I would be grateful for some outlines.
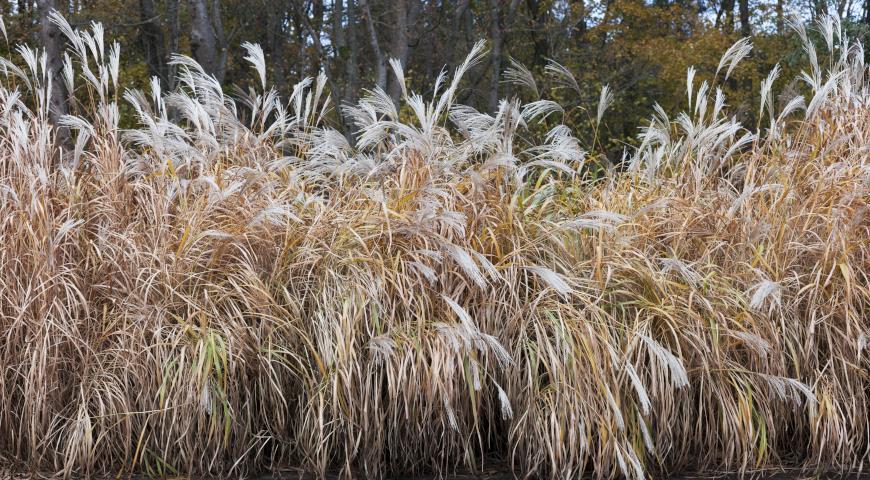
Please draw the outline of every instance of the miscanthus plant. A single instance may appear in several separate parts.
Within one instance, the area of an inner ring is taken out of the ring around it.
[[[14,467],[74,476],[122,472],[236,474],[294,465],[318,474],[336,470],[348,476],[379,477],[397,472],[476,470],[506,462],[519,473],[545,477],[640,477],[686,469],[752,470],[788,466],[841,471],[862,469],[870,457],[870,339],[870,91],[862,46],[848,43],[833,19],[819,23],[828,51],[817,53],[807,32],[796,24],[811,64],[802,77],[804,97],[782,98],[772,90],[779,68],[762,85],[759,124],[748,130],[731,116],[720,85],[752,47],[742,40],[726,53],[715,76],[701,81],[689,70],[686,111],[673,117],[657,108],[620,171],[589,169],[597,160],[561,121],[565,110],[555,102],[505,100],[492,115],[455,103],[463,75],[486,54],[480,43],[457,69],[438,78],[431,97],[404,91],[399,109],[382,90],[373,90],[356,105],[331,106],[323,77],[304,80],[286,100],[267,87],[263,51],[246,43],[259,88],[232,98],[191,59],[177,55],[177,90],[124,91],[118,78],[119,48],[105,47],[100,26],[75,31],[59,16],[54,19],[70,39],[62,77],[75,97],[60,126],[72,132],[69,145],[59,145],[45,105],[51,86],[42,51],[18,47],[23,66],[3,59],[0,95],[0,456]],[[352,142],[322,120],[330,108],[340,108],[357,130]],[[537,92],[535,80],[516,64],[506,78]],[[577,85],[569,71],[553,63],[547,70],[565,89]],[[119,129],[121,101],[134,110],[136,129]],[[594,122],[600,123],[613,94],[605,89]]]

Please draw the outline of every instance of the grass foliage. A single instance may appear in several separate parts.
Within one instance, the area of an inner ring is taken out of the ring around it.
[[[68,475],[139,471],[154,475],[241,473],[286,465],[372,477],[398,472],[472,470],[506,460],[519,472],[560,479],[586,473],[637,478],[657,472],[707,468],[747,471],[784,465],[842,471],[866,467],[870,452],[870,277],[870,86],[862,48],[841,38],[835,20],[819,24],[829,49],[817,52],[801,25],[809,60],[802,97],[780,98],[772,90],[776,69],[762,87],[761,124],[748,129],[734,120],[718,86],[752,46],[743,41],[727,52],[716,77],[702,81],[689,71],[686,110],[673,118],[658,108],[619,171],[603,168],[593,145],[583,146],[559,120],[564,111],[554,102],[505,100],[493,116],[456,103],[463,75],[485,55],[482,43],[426,97],[405,91],[400,110],[378,89],[342,111],[358,128],[352,142],[322,121],[330,106],[324,78],[304,80],[287,100],[266,89],[264,57],[258,46],[246,44],[257,88],[230,96],[192,60],[178,55],[179,87],[173,92],[124,91],[118,84],[118,46],[105,47],[100,25],[77,32],[57,17],[70,41],[63,79],[76,96],[61,126],[71,131],[71,144],[59,147],[45,107],[50,83],[42,53],[20,46],[21,67],[4,59],[0,109],[0,449],[7,462]],[[589,121],[604,122],[611,92],[605,90]],[[547,71],[570,89],[571,73],[553,63]],[[120,129],[121,111],[134,112],[137,129]],[[515,64],[511,75],[528,88],[535,83]]]

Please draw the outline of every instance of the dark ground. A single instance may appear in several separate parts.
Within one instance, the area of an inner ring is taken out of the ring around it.
[[[718,472],[711,472],[665,476],[651,476],[652,479],[665,478],[676,480],[792,480],[840,479],[847,480],[870,480],[870,473],[836,474],[816,474],[797,470],[791,471],[777,471],[768,470],[748,472],[742,477],[734,473]],[[388,480],[527,480],[523,477],[515,475],[507,470],[495,470],[476,474],[461,474],[447,475],[440,477],[433,475],[405,476],[389,476]],[[320,480],[317,476],[300,470],[286,470],[263,475],[243,477],[220,477],[229,480],[250,480]],[[0,466],[0,480],[28,480],[63,479],[62,475],[19,472]],[[97,480],[150,480],[150,477],[138,475],[122,475],[101,478]],[[180,476],[168,476],[166,480],[213,480],[217,477],[203,478]],[[344,477],[333,474],[327,476],[325,480],[344,480]],[[69,476],[73,480],[85,477]],[[538,477],[527,477],[530,480]],[[590,480],[595,477],[589,476]]]

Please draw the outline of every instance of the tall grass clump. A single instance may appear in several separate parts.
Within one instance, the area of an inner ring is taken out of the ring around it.
[[[674,117],[658,108],[619,168],[609,168],[560,121],[565,111],[551,100],[505,100],[492,115],[456,103],[463,75],[486,54],[481,43],[455,71],[441,76],[429,98],[405,90],[399,109],[382,90],[373,90],[356,105],[339,106],[357,131],[351,142],[323,119],[331,107],[324,77],[301,81],[287,100],[266,88],[265,65],[259,46],[246,44],[259,87],[232,98],[191,59],[177,55],[178,89],[164,93],[155,79],[147,92],[122,89],[118,46],[105,47],[100,25],[78,31],[56,16],[69,41],[63,72],[72,112],[52,127],[46,106],[51,83],[42,51],[18,47],[23,66],[2,59],[0,118],[0,457],[20,468],[77,476],[124,472],[234,475],[292,465],[320,474],[379,477],[398,472],[476,470],[504,461],[519,473],[549,478],[645,476],[688,469],[723,469],[743,472],[785,466],[840,472],[862,469],[870,457],[870,85],[861,45],[848,43],[834,20],[820,23],[828,51],[816,53],[810,33],[796,25],[811,62],[801,81],[804,95],[784,99],[773,91],[777,68],[762,85],[759,125],[748,128],[735,120],[719,87],[752,46],[743,41],[727,52],[716,75],[702,81],[688,74],[686,110]],[[547,70],[558,84],[571,88],[570,72],[553,63]],[[121,110],[134,112],[136,129],[121,129]],[[613,95],[605,90],[594,123],[598,125]],[[535,87],[517,64],[508,76]],[[69,144],[57,141],[58,127],[71,131]]]

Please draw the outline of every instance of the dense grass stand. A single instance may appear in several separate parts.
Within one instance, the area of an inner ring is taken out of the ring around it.
[[[56,17],[70,44],[64,71],[66,87],[76,95],[59,126],[71,132],[69,144],[59,144],[45,107],[49,78],[36,50],[20,47],[21,67],[3,59],[0,112],[0,456],[24,468],[73,476],[125,472],[235,475],[292,465],[314,472],[376,477],[398,472],[477,470],[505,461],[517,472],[564,479],[586,472],[601,477],[634,477],[696,468],[748,471],[785,465],[843,472],[867,464],[870,308],[870,86],[861,46],[840,42],[837,22],[821,22],[828,50],[818,53],[800,26],[811,65],[803,77],[804,96],[778,98],[772,90],[778,69],[761,85],[761,123],[750,130],[733,119],[719,85],[752,47],[743,40],[727,52],[715,77],[688,76],[686,111],[673,118],[658,108],[621,165],[612,166],[560,124],[561,106],[546,99],[527,104],[505,99],[491,115],[454,103],[464,74],[486,54],[481,43],[450,76],[441,78],[431,99],[404,91],[400,108],[380,89],[342,111],[357,130],[352,142],[321,120],[331,106],[323,77],[303,81],[286,101],[268,89],[234,100],[190,58],[176,56],[179,86],[174,92],[124,90],[118,80],[119,47],[104,48],[100,26],[78,32]],[[247,43],[248,57],[266,86],[263,51]],[[547,71],[570,87],[571,73],[552,63]],[[612,93],[603,91],[595,122],[603,122]],[[516,64],[510,78],[533,83]]]

